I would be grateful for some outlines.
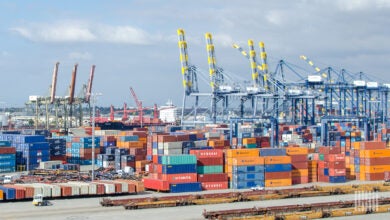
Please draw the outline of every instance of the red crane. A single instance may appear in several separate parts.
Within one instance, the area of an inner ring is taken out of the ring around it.
[[[137,107],[139,114],[139,121],[141,124],[142,126],[143,122],[143,112],[142,103],[138,98],[135,92],[131,86],[130,89],[130,90],[133,97],[137,106]]]

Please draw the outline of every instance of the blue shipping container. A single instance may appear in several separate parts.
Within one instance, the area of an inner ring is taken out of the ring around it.
[[[262,165],[255,165],[251,166],[233,166],[232,171],[234,173],[239,173],[256,172],[263,172],[265,171],[265,167]]]
[[[165,174],[172,174],[189,173],[195,173],[197,172],[197,168],[196,164],[185,164],[181,165],[162,165],[162,173]]]
[[[261,148],[259,151],[259,156],[285,156],[286,154],[286,149],[284,148]]]
[[[291,171],[291,168],[292,170],[291,164],[269,164],[265,165],[265,172],[286,172]]]
[[[332,183],[342,183],[346,182],[346,176],[329,176],[329,182]]]
[[[236,189],[247,189],[252,187],[259,186],[264,187],[265,185],[264,181],[262,180],[251,180],[247,181],[242,181],[234,182],[236,181],[230,182],[231,186],[231,188]]]
[[[0,185],[0,190],[2,190],[5,195],[6,200],[14,200],[15,198],[16,190],[12,188],[8,188]]]
[[[190,183],[186,183],[170,184],[170,192],[173,193],[191,192],[195,192],[202,191],[201,183],[199,182],[194,182]]]
[[[233,174],[233,180],[236,181],[241,181],[256,180],[260,180],[264,181],[265,177],[265,174],[263,173],[236,173],[238,174]]]

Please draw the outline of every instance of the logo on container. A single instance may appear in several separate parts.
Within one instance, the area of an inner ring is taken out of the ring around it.
[[[370,213],[378,211],[379,206],[378,201],[378,199],[379,197],[377,192],[357,191],[355,191],[355,198],[354,203],[356,212],[357,211],[361,211]]]

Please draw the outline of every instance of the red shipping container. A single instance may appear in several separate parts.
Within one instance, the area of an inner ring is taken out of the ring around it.
[[[144,187],[148,189],[151,189],[159,191],[169,191],[169,183],[170,182],[157,179],[144,178],[143,180],[144,184]]]
[[[61,189],[61,193],[62,197],[65,197],[72,196],[72,187],[70,186],[60,185]]]
[[[345,176],[346,174],[346,169],[329,169],[329,176]]]
[[[226,173],[220,173],[218,174],[199,174],[197,177],[197,181],[200,182],[221,182],[228,181],[228,174]]]
[[[156,163],[157,165],[158,161],[158,155],[153,155],[152,158],[153,163]]]
[[[308,158],[306,154],[302,155],[291,155],[290,158],[291,156],[291,160],[292,164],[294,162],[304,162],[308,161]]]
[[[173,135],[158,135],[158,137],[157,142],[161,142],[159,143],[166,142],[175,142],[177,141],[177,137]]]
[[[196,155],[197,159],[208,158],[222,158],[223,156],[223,150],[213,149],[209,150],[190,150],[190,154]]]
[[[361,142],[360,145],[360,150],[369,150],[382,149],[386,149],[386,142],[378,141],[367,141],[365,142]]]
[[[293,162],[295,163],[291,163],[292,169],[308,169],[308,162]]]
[[[182,173],[178,174],[160,174],[158,175],[158,179],[165,181],[167,181],[171,184],[180,183],[197,182],[197,173]]]
[[[324,170],[324,168],[318,168],[318,173],[317,171],[318,176],[323,175],[325,175]]]
[[[287,179],[291,178],[292,175],[290,171],[286,172],[265,172],[265,180],[278,179]]]
[[[328,166],[328,162],[326,161],[318,161],[318,168],[327,168]]]
[[[293,177],[291,178],[293,186],[295,184],[301,184],[308,183],[309,181],[309,177],[307,176],[301,176],[299,177]]]
[[[16,152],[16,148],[14,147],[0,147],[0,154],[15,154]]]
[[[200,166],[208,166],[223,165],[224,163],[223,157],[219,157],[221,158],[206,158],[198,159],[197,161],[197,165]]]
[[[337,161],[333,162],[328,162],[328,167],[331,169],[344,169],[346,168],[346,164],[345,161]]]
[[[345,155],[341,154],[329,154],[328,157],[328,161],[345,161]]]
[[[222,181],[224,182],[203,182],[201,183],[202,187],[202,190],[217,190],[228,189],[228,182],[226,181]]]
[[[365,180],[370,181],[375,181],[384,180],[385,178],[385,174],[383,173],[364,173],[364,176]]]
[[[329,176],[327,176],[319,175],[318,178],[318,182],[329,182]]]

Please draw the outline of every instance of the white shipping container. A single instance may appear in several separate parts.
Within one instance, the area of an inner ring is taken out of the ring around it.
[[[169,149],[167,148],[172,149],[170,148],[174,149],[178,149],[178,148],[182,149],[183,142],[181,141],[177,141],[179,142],[169,142],[163,143],[163,149]]]
[[[68,182],[68,184],[77,186],[79,189],[79,194],[82,195],[88,195],[89,193],[89,185],[85,183],[81,182]]]
[[[105,188],[105,194],[115,194],[115,185],[111,183],[109,183],[101,182],[104,184]]]
[[[57,185],[48,184],[51,188],[52,197],[61,197],[62,193],[61,192],[61,187]]]
[[[207,140],[197,140],[199,141],[194,141],[196,147],[207,146]]]
[[[51,187],[48,185],[40,183],[34,183],[32,184],[38,187],[42,188],[42,193],[43,197],[52,197]]]
[[[168,150],[164,150],[164,155],[179,155],[183,154],[182,151],[182,149],[166,149]]]

